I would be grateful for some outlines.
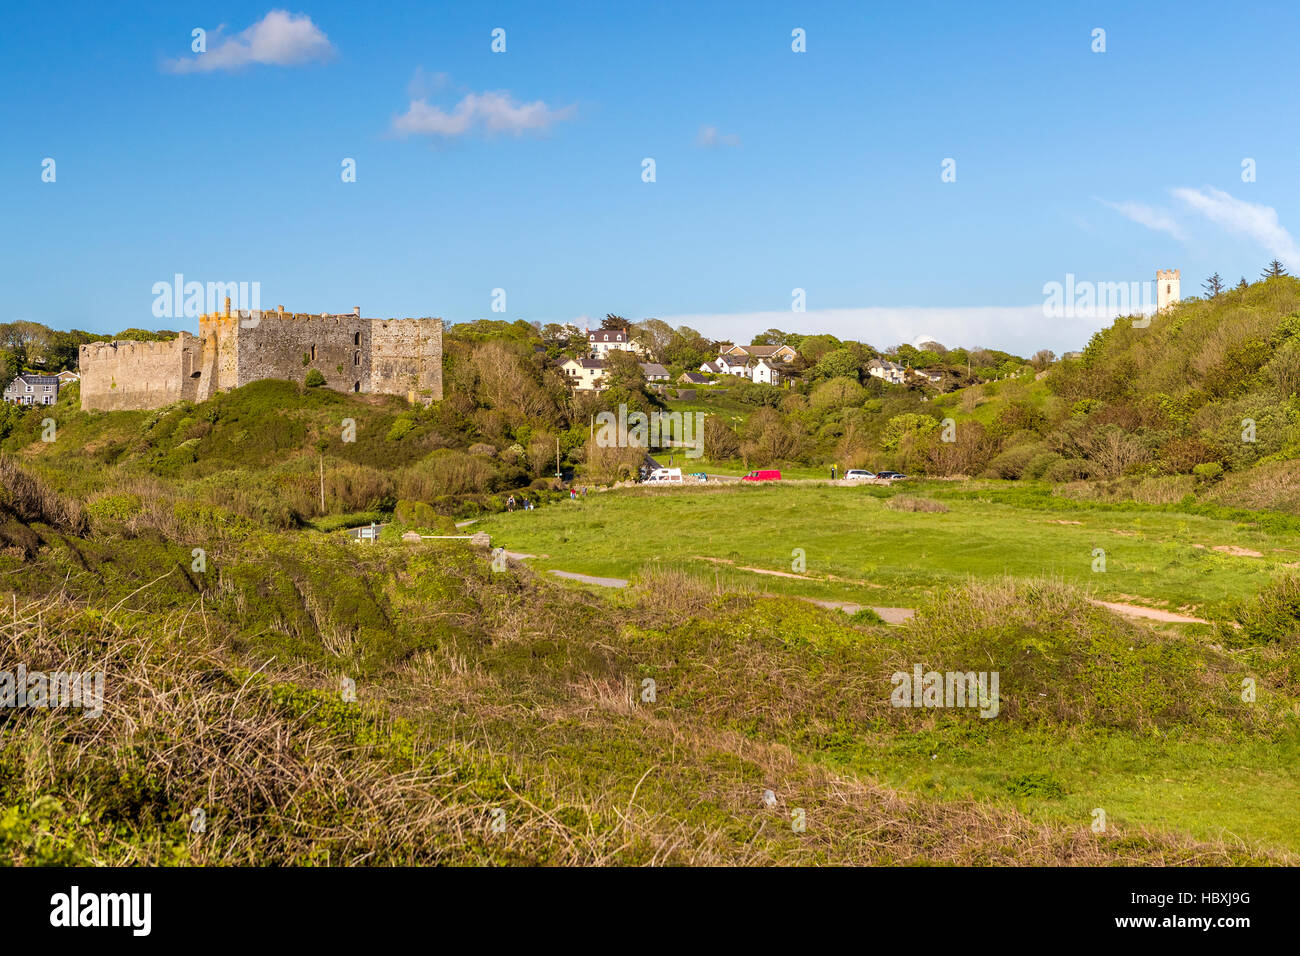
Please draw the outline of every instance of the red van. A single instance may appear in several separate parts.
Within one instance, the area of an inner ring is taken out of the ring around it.
[[[741,479],[743,481],[778,481],[782,478],[779,470],[759,470],[752,471]]]

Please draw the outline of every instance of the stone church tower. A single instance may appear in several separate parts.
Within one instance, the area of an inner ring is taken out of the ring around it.
[[[1162,312],[1181,299],[1180,286],[1180,270],[1157,270],[1157,312]]]

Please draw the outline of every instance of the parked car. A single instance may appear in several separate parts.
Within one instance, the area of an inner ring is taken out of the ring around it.
[[[742,477],[741,481],[778,481],[782,478],[779,470],[755,470]]]
[[[844,476],[844,480],[855,481],[875,479],[878,476],[868,470],[860,469],[852,469],[845,472]]]
[[[909,477],[904,474],[892,471],[885,471],[877,473],[876,477],[881,479],[894,480],[901,480]]]
[[[708,478],[707,474],[703,472],[699,472],[697,473],[690,473],[690,477],[699,481],[703,482],[707,482]]]

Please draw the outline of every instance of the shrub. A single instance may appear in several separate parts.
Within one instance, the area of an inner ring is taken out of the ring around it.
[[[886,507],[899,511],[935,513],[947,513],[950,509],[941,502],[930,499],[901,495],[888,498],[885,503]]]
[[[416,428],[416,423],[413,419],[404,416],[395,419],[386,436],[386,441],[399,442]]]
[[[1042,477],[1046,480],[1055,483],[1089,479],[1096,475],[1097,469],[1092,463],[1083,459],[1061,459],[1049,466]]]
[[[1206,481],[1212,481],[1222,477],[1224,470],[1222,464],[1218,462],[1209,462],[1195,465],[1192,470],[1193,474],[1199,479]]]
[[[1248,644],[1280,644],[1288,648],[1300,645],[1300,577],[1288,574],[1276,580],[1260,592],[1255,602],[1239,606],[1236,617]]]
[[[307,387],[319,387],[326,384],[326,380],[322,373],[317,369],[311,369],[307,372],[304,383]]]

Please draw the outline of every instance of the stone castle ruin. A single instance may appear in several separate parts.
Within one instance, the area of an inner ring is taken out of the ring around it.
[[[84,410],[130,410],[155,409],[180,400],[203,401],[218,392],[272,377],[301,383],[312,368],[320,372],[327,387],[337,391],[400,395],[415,403],[442,399],[442,319],[430,318],[381,319],[361,317],[359,307],[350,314],[289,314],[279,305],[275,311],[232,311],[227,297],[224,311],[201,315],[199,336],[184,332],[170,342],[117,341],[80,346],[81,405]]]

